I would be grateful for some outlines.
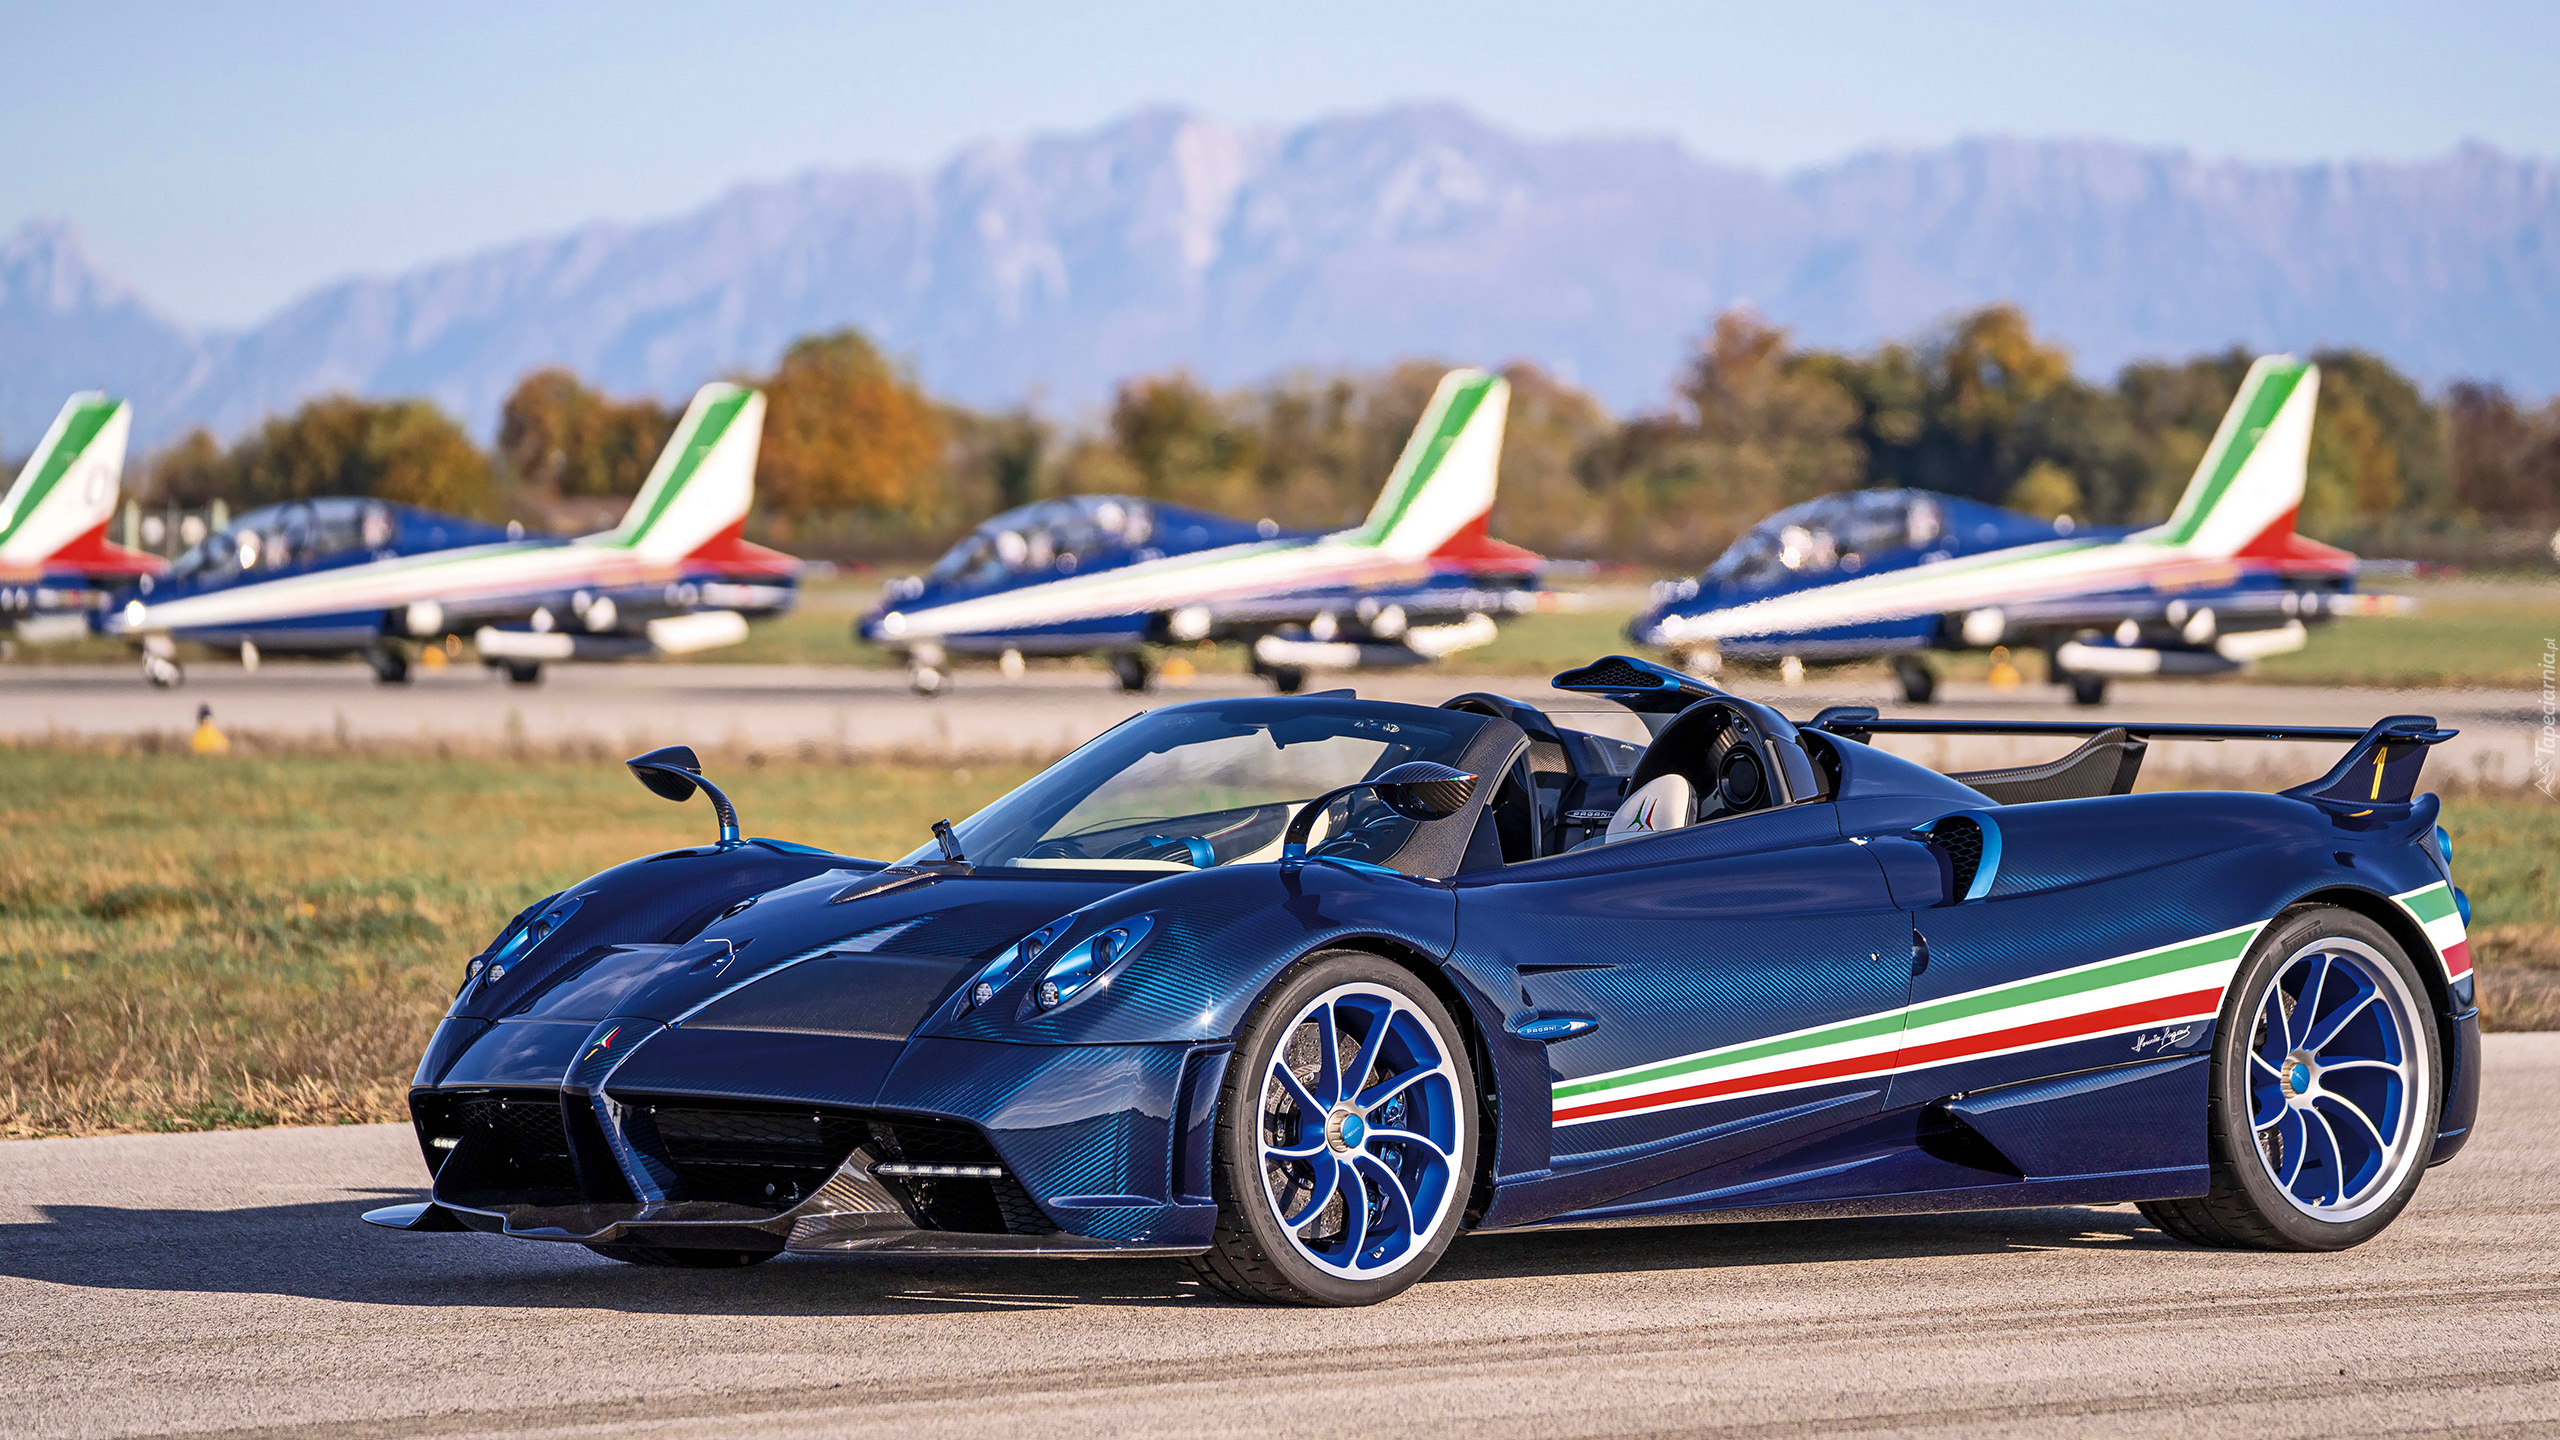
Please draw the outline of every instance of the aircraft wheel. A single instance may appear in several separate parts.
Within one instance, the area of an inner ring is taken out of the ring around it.
[[[2081,674],[2071,674],[2067,678],[2073,701],[2077,706],[2094,707],[2104,703],[2108,682],[2105,677]]]
[[[386,645],[376,645],[364,651],[364,658],[381,684],[402,684],[409,679],[409,660],[405,654]]]
[[[939,695],[947,686],[947,678],[939,668],[926,665],[916,665],[911,667],[909,674],[911,687],[917,695],[929,698]]]
[[[542,676],[542,667],[539,662],[526,660],[509,660],[503,666],[511,685],[528,686],[538,684]]]
[[[1928,704],[1933,702],[1937,678],[1934,671],[1922,658],[1910,655],[1897,655],[1892,662],[1893,672],[1902,689],[1906,702],[1913,704]]]
[[[1133,651],[1123,651],[1113,654],[1110,662],[1113,673],[1123,692],[1142,693],[1150,687],[1154,675],[1143,653]]]
[[[1306,680],[1306,672],[1302,667],[1287,666],[1271,668],[1267,673],[1278,694],[1293,695],[1303,690]]]
[[[183,685],[185,677],[183,666],[176,660],[146,652],[142,657],[141,666],[145,678],[154,688],[169,689]]]
[[[1219,1097],[1211,1168],[1218,1218],[1211,1249],[1185,1263],[1210,1287],[1233,1298],[1313,1306],[1370,1305],[1401,1292],[1434,1267],[1459,1229],[1474,1174],[1477,1122],[1474,1079],[1460,1029],[1431,991],[1409,972],[1374,955],[1340,950],[1318,953],[1267,994],[1244,1029]]]

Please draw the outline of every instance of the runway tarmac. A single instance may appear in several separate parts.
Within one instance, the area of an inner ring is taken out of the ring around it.
[[[0,1143],[0,1435],[49,1437],[171,1433],[280,1437],[1131,1434],[1693,1436],[1965,1435],[2544,1436],[2560,1429],[2560,1127],[2560,1034],[2490,1036],[2480,1135],[2378,1240],[2334,1256],[2207,1252],[2168,1241],[2125,1206],[1884,1220],[1673,1225],[1463,1238],[1423,1285],[1374,1310],[1322,1312],[1233,1305],[1203,1293],[1170,1262],[885,1262],[785,1258],[748,1271],[640,1271],[561,1245],[370,1231],[359,1211],[419,1194],[424,1171],[406,1130],[378,1127]]]
[[[1063,752],[1145,706],[1217,695],[1270,693],[1244,676],[1207,676],[1133,697],[1098,670],[1038,669],[1009,682],[990,669],[962,670],[944,696],[926,700],[909,691],[902,671],[852,667],[645,664],[551,668],[538,686],[519,687],[475,666],[420,673],[409,685],[382,686],[361,663],[270,665],[253,675],[229,666],[196,666],[183,689],[157,691],[120,666],[14,666],[0,669],[0,735],[186,733],[205,704],[225,729],[313,740],[441,740],[488,748],[591,740],[631,753],[669,742],[738,749],[805,747],[950,755]],[[1889,681],[1766,686],[1745,680],[1738,687],[1800,718],[1832,703],[1874,704],[1887,713],[1999,718],[2365,725],[2388,713],[2428,713],[2463,731],[2432,758],[2429,774],[2506,785],[2528,784],[2543,717],[2540,695],[2525,690],[2349,690],[2227,682],[2119,683],[2100,710],[2075,708],[2053,687],[1947,683],[1933,707],[1906,706]],[[1433,704],[1468,689],[1488,689],[1595,716],[1588,726],[1642,737],[1630,719],[1608,703],[1549,690],[1541,679],[1426,668],[1319,679],[1379,698]],[[2158,746],[2150,767],[2292,782],[2318,774],[2337,758],[2335,745],[2186,744]],[[2019,763],[2059,753],[2053,741],[1926,740],[1888,742],[1929,763],[1966,769]]]

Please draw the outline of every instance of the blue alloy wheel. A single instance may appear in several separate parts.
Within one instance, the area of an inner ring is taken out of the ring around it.
[[[2379,1234],[2413,1195],[2436,1143],[2442,1092],[2436,1011],[2416,963],[2399,940],[2370,917],[2335,905],[2305,905],[2286,912],[2259,935],[2227,986],[2226,1007],[2215,1034],[2206,1125],[2210,1165],[2206,1193],[2138,1202],[2144,1214],[2171,1237],[2213,1247],[2312,1251],[2343,1249]]]
[[[2259,1003],[2250,1040],[2248,1085],[2252,1129],[2260,1162],[2283,1196],[2304,1215],[2336,1224],[2361,1219],[2391,1195],[2419,1154],[2418,1098],[2429,1088],[2415,1068],[2423,1052],[2416,1029],[2428,1020],[2399,972],[2369,945],[2343,936],[2325,936],[2295,951],[2282,962]]]
[[[1358,1280],[1388,1277],[1420,1258],[1460,1189],[1456,1169],[1465,1123],[1450,1041],[1408,998],[1382,985],[1357,980],[1329,988],[1299,1008],[1262,1078],[1259,1103],[1263,1198],[1299,1256],[1330,1275]]]

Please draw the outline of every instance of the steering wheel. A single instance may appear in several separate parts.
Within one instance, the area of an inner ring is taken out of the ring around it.
[[[1112,850],[1106,858],[1179,861],[1200,869],[1211,868],[1216,862],[1214,851],[1208,840],[1198,836],[1148,835],[1137,841]]]

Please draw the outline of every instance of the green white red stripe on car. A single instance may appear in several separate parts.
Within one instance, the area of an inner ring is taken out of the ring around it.
[[[2471,973],[2473,967],[2467,939],[2467,929],[2450,886],[2440,882],[2392,897],[2421,927],[2443,966],[2448,980],[2457,980]]]
[[[2219,1013],[2225,988],[2265,921],[2215,934],[1864,1016],[1555,1084],[1552,1123],[1562,1127],[1847,1081],[1871,1079],[2154,1028],[2211,1020]]]

